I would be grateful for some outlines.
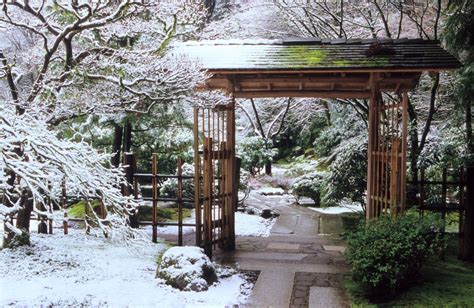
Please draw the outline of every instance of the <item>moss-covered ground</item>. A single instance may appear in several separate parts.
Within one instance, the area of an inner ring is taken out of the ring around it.
[[[178,208],[174,207],[159,207],[157,210],[157,218],[159,222],[176,221],[178,220]],[[76,218],[84,218],[85,210],[85,201],[81,201],[74,204],[69,208],[68,212],[71,217]],[[152,215],[151,211],[151,207],[143,206],[139,206],[139,219],[142,221],[152,221],[151,217]],[[183,220],[187,218],[191,217],[192,211],[187,208],[183,208]],[[98,210],[100,205],[99,201],[95,200],[91,202],[94,210]]]

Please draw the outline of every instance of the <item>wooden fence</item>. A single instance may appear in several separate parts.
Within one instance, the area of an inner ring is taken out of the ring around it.
[[[439,177],[427,177],[425,169],[421,169],[419,173],[419,178],[415,181],[408,181],[412,191],[416,191],[416,198],[411,200],[411,205],[416,205],[422,217],[427,212],[432,212],[439,213],[444,223],[443,232],[445,232],[447,213],[457,213],[459,218],[458,226],[459,254],[462,255],[464,244],[464,225],[466,216],[467,200],[467,188],[469,183],[466,176],[467,172],[467,168],[453,169],[443,168]]]
[[[173,175],[167,174],[158,174],[158,162],[156,152],[152,156],[152,164],[151,173],[144,173],[138,172],[135,155],[131,153],[126,153],[124,157],[124,162],[126,179],[131,185],[122,187],[123,194],[127,196],[134,195],[137,200],[140,192],[139,185],[149,184],[151,187],[151,192],[150,196],[140,196],[141,200],[151,202],[151,206],[152,212],[151,217],[151,221],[145,221],[139,220],[139,213],[131,216],[130,221],[132,227],[138,227],[141,225],[152,225],[152,241],[156,243],[158,239],[158,226],[178,226],[178,245],[183,246],[183,227],[196,227],[196,223],[183,223],[183,209],[185,203],[194,204],[194,199],[185,198],[183,194],[183,181],[187,180],[194,181],[194,175],[183,175],[183,160],[178,157],[177,164],[177,174]],[[177,204],[178,222],[159,222],[157,216],[158,202],[173,202]],[[176,198],[165,197],[161,197],[159,192],[162,185],[168,179],[177,179]]]

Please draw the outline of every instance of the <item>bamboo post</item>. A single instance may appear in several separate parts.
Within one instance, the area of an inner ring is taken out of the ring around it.
[[[368,138],[368,158],[367,193],[366,218],[367,220],[371,219],[375,217],[374,206],[374,201],[373,197],[374,191],[374,186],[376,179],[374,175],[374,165],[375,161],[374,152],[375,144],[377,141],[376,130],[377,132],[378,101],[378,97],[379,93],[376,80],[378,76],[376,73],[370,73],[370,81],[371,95],[369,105]]]
[[[153,243],[157,243],[157,202],[158,196],[157,173],[157,154],[153,152],[152,157],[152,241]]]
[[[420,189],[419,187],[420,193],[420,203],[421,217],[425,216],[424,215],[424,209],[425,191],[425,171],[426,170],[422,169],[420,171],[420,183],[419,181]]]
[[[89,210],[92,206],[88,198],[86,198],[84,208],[85,206],[84,222],[85,220],[86,228],[86,234],[90,234],[89,215]]]
[[[404,212],[406,208],[406,188],[407,166],[407,129],[408,116],[407,112],[408,108],[408,96],[406,92],[404,92],[402,98],[402,147],[401,152],[402,150],[401,167],[401,211]]]
[[[48,232],[49,234],[53,234],[53,222],[52,218],[48,218]],[[51,198],[48,198],[48,211],[51,216],[53,212],[53,203]]]
[[[465,184],[464,169],[465,168],[461,167],[459,173],[460,171],[459,178],[459,210],[458,208],[459,222],[458,236],[459,244],[459,251],[458,258],[462,258],[463,254],[464,242],[464,236],[463,232],[464,226],[465,202],[465,196],[464,192]]]
[[[228,168],[227,172],[228,178],[228,187],[227,192],[230,196],[229,197],[229,205],[227,215],[227,222],[228,232],[225,247],[226,250],[235,250],[235,211],[237,207],[237,187],[235,179],[235,165],[236,167],[235,158],[235,98],[233,94],[231,103],[227,106],[227,134],[228,158]]]
[[[465,215],[463,233],[463,252],[462,259],[468,261],[474,261],[474,166],[468,166],[466,170],[466,175],[465,179],[467,192],[467,198],[465,206]]]
[[[195,213],[195,217],[196,231],[195,229],[196,237],[196,246],[201,246],[201,202],[200,171],[200,167],[199,144],[199,111],[197,107],[194,107],[194,123],[193,127],[194,141],[194,195]]]
[[[64,213],[63,218],[64,216],[63,223],[63,231],[64,235],[67,235],[68,233],[68,215],[66,207],[67,200],[66,199],[67,194],[66,193],[66,183],[64,179],[62,182],[61,189],[61,205]]]
[[[203,181],[204,195],[204,203],[203,201],[204,209],[204,219],[203,224],[204,240],[203,244],[205,252],[211,259],[212,255],[211,225],[212,195],[211,178],[212,166],[212,162],[210,158],[210,144],[213,142],[208,138],[204,138],[204,152],[203,156],[204,166],[204,177]]]
[[[445,231],[446,221],[446,217],[447,197],[447,168],[445,167],[442,172],[442,212],[443,228],[443,232]]]
[[[182,201],[183,195],[183,185],[182,172],[182,168],[183,162],[181,158],[178,158],[177,162],[177,166],[178,184],[177,188],[178,210],[178,246],[183,246],[183,205]]]

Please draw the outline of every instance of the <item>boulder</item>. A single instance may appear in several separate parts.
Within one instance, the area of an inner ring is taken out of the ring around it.
[[[191,246],[187,246],[185,247],[173,247],[167,250],[163,255],[159,264],[157,272],[157,278],[163,279],[166,284],[183,291],[206,291],[213,283],[217,281],[216,269],[214,265],[205,253],[202,248]]]

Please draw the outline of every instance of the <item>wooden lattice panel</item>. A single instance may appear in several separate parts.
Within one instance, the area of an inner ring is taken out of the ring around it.
[[[384,101],[380,92],[375,85],[372,91],[373,94],[370,101],[369,126],[368,165],[367,212],[367,219],[377,217],[384,213],[394,216],[403,211],[405,207],[406,167],[406,159],[407,107],[408,100],[406,92],[402,94],[402,98],[400,102]]]
[[[220,105],[215,107],[195,108],[194,112],[195,160],[195,188],[196,228],[196,244],[203,247],[208,255],[212,255],[212,249],[218,247],[225,249],[233,249],[235,245],[234,218],[234,211],[236,199],[235,170],[235,138],[234,103],[224,106]]]

